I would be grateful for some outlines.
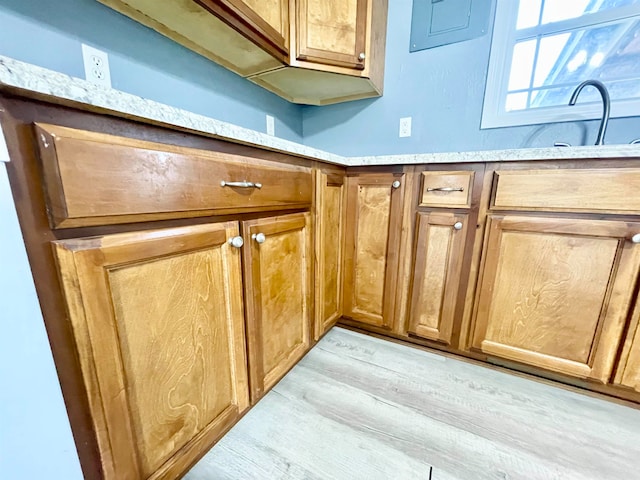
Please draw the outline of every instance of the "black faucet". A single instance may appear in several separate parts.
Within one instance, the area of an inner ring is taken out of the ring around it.
[[[595,80],[586,80],[576,87],[568,104],[571,106],[575,105],[577,98],[584,87],[589,85],[595,87],[600,92],[603,103],[603,113],[595,145],[604,145],[604,138],[610,113],[610,97],[606,87],[602,82]]]

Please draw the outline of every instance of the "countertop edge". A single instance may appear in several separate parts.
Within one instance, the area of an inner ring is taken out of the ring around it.
[[[78,106],[99,113],[105,113],[156,125],[165,126],[240,144],[347,167],[400,165],[557,160],[614,158],[640,158],[640,145],[625,145],[534,148],[391,155],[346,157],[218,120],[118,90],[93,84],[84,80],[0,55],[0,90],[68,106]]]

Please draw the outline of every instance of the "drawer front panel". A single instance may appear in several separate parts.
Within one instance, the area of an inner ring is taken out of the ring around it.
[[[422,173],[422,189],[421,198],[419,206],[442,207],[452,207],[469,208],[471,204],[471,190],[473,183],[474,171],[428,171]]]
[[[310,205],[312,196],[311,169],[223,153],[154,143],[49,125],[36,125],[37,135],[43,168],[52,224],[56,228],[200,216],[305,207]],[[229,186],[228,182],[250,182],[260,186]]]
[[[568,169],[554,170],[496,171],[496,188],[492,206],[495,210],[523,210],[618,213],[640,213],[640,168],[616,169],[606,169],[574,170]]]

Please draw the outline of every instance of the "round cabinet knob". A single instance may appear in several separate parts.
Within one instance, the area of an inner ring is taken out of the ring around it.
[[[400,187],[401,183],[401,182],[397,180],[393,182],[392,185],[393,188],[396,189]]]
[[[453,226],[454,229],[457,230],[461,230],[463,227],[463,223],[461,222],[456,222]]]
[[[229,239],[228,243],[232,246],[236,248],[240,248],[244,245],[244,241],[242,237],[240,236],[236,236]]]
[[[640,243],[640,233],[636,234],[631,238],[631,240],[632,242],[636,244]]]
[[[366,56],[364,52],[361,52],[358,56],[359,61],[361,61],[361,62],[365,60]]]
[[[256,234],[252,234],[252,239],[253,239],[259,244],[265,243],[266,237],[264,234],[265,233],[258,233]]]

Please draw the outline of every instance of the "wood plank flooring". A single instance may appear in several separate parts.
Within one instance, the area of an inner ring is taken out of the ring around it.
[[[261,479],[383,480],[428,479],[432,465],[432,480],[583,480],[640,480],[640,411],[627,407],[492,369],[381,340],[334,327],[316,347],[185,476],[186,480]]]

